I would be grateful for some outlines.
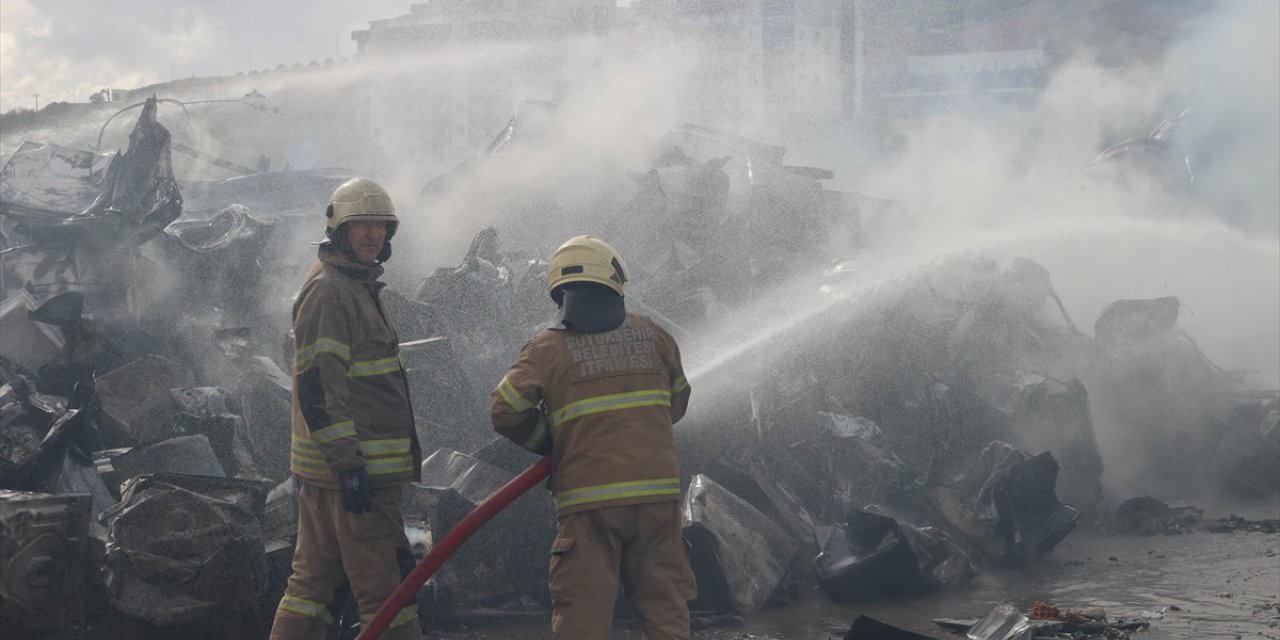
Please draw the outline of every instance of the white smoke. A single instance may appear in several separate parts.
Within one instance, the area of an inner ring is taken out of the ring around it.
[[[848,180],[849,186],[874,195],[902,199],[913,211],[911,232],[895,244],[932,247],[940,253],[980,248],[1005,259],[1020,255],[1046,265],[1073,318],[1087,332],[1104,304],[1116,299],[1178,295],[1185,308],[1180,323],[1222,368],[1259,370],[1254,383],[1268,387],[1280,384],[1280,354],[1274,336],[1280,326],[1280,164],[1280,66],[1277,51],[1278,8],[1274,2],[1225,3],[1168,52],[1161,66],[1111,69],[1099,66],[1087,53],[1063,66],[1049,82],[1034,109],[955,114],[929,119],[906,133],[906,149],[873,172]],[[1086,177],[1086,169],[1102,148],[1126,139],[1144,137],[1160,121],[1191,107],[1187,146],[1194,177],[1189,200],[1140,180],[1124,187]],[[1242,348],[1240,341],[1261,338],[1266,350]]]

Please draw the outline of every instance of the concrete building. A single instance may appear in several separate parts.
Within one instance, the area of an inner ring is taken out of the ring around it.
[[[652,33],[660,33],[694,53],[690,84],[697,89],[690,94],[703,103],[694,107],[739,122],[799,122],[824,121],[838,117],[841,109],[840,70],[841,33],[839,0],[635,0],[631,6],[631,19],[652,26]]]
[[[615,53],[674,43],[690,54],[687,84],[681,88],[690,120],[748,132],[791,128],[813,130],[842,122],[874,123],[994,105],[1032,107],[1055,71],[1081,51],[1091,52],[1097,65],[1110,66],[1154,64],[1192,21],[1209,10],[1213,0],[666,0],[635,0],[620,10],[614,0],[433,0],[411,5],[406,15],[371,22],[368,29],[352,32],[360,59],[395,58],[475,46],[516,45],[524,47],[517,65],[477,77],[433,68],[432,81],[454,89],[437,104],[415,106],[426,120],[457,121],[448,136],[475,144],[494,129],[494,120],[513,111],[516,103],[503,94],[509,84],[532,85],[561,71],[567,43],[578,36],[600,35]],[[538,97],[556,100],[553,89]]]
[[[846,117],[912,117],[993,103],[1030,106],[1036,102],[1045,83],[1063,63],[1081,55],[1104,67],[1138,67],[1158,64],[1167,50],[1187,28],[1211,9],[1211,0],[1096,0],[1072,2],[1045,0],[844,0],[841,17],[845,47],[841,55],[844,72],[843,112]]]
[[[371,21],[368,29],[352,32],[352,39],[356,42],[357,56],[412,53],[471,43],[525,42],[541,40],[552,41],[576,35],[607,33],[612,23],[615,7],[614,0],[430,0],[411,5],[408,14],[387,19]]]
[[[375,82],[391,82],[419,97],[396,106],[400,115],[426,126],[435,144],[464,150],[488,143],[514,112],[520,101],[532,95],[554,100],[569,44],[575,37],[608,34],[616,9],[614,0],[431,0],[410,5],[408,14],[369,22],[369,28],[352,32],[358,63],[378,65],[384,72],[374,75]],[[374,85],[369,93],[376,96],[380,90]]]

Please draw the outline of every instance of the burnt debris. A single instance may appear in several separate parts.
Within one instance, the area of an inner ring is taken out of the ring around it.
[[[1119,300],[1102,311],[1089,336],[1074,325],[1043,266],[1024,258],[1007,266],[973,255],[925,266],[867,297],[856,312],[842,302],[859,274],[846,255],[872,243],[904,209],[900,203],[825,188],[831,171],[785,164],[785,149],[707,127],[686,124],[649,143],[649,167],[637,173],[584,157],[535,188],[499,184],[476,201],[510,226],[481,227],[458,264],[391,285],[382,299],[399,332],[422,440],[429,448],[422,481],[405,488],[406,524],[418,555],[535,458],[492,437],[486,410],[488,392],[529,334],[552,319],[542,256],[503,247],[517,234],[564,236],[543,214],[573,207],[574,184],[588,180],[617,187],[594,220],[639,273],[627,305],[664,323],[690,352],[703,336],[762,300],[793,297],[799,287],[825,311],[804,326],[821,341],[780,332],[753,352],[768,368],[730,366],[694,379],[696,411],[677,427],[684,477],[684,530],[700,590],[693,606],[699,620],[730,619],[785,602],[804,586],[843,601],[966,587],[981,570],[1034,566],[1076,527],[1096,521],[1130,534],[1251,530],[1268,525],[1236,519],[1205,523],[1198,513],[1148,496],[1108,509],[1120,496],[1104,496],[1096,422],[1104,420],[1153,458],[1134,457],[1173,489],[1207,489],[1247,501],[1280,497],[1280,393],[1245,389],[1238,374],[1218,369],[1177,325],[1178,299]],[[95,627],[135,637],[263,637],[288,574],[296,520],[296,487],[288,473],[291,367],[287,321],[291,283],[312,258],[296,239],[298,229],[314,230],[326,196],[349,175],[340,170],[258,172],[228,180],[178,182],[170,165],[170,140],[152,100],[143,108],[125,153],[101,154],[29,141],[0,170],[0,609],[12,628],[35,631]],[[436,624],[479,613],[546,610],[545,551],[555,533],[550,502],[535,492],[522,498],[478,534],[419,595],[424,622]],[[486,152],[426,184],[425,201],[450,197],[564,139],[574,114],[550,103],[528,103]],[[1014,628],[1066,633],[1072,620],[1034,621],[1007,606],[971,623],[970,638],[1006,638]],[[854,623],[846,638],[923,638],[867,618]]]

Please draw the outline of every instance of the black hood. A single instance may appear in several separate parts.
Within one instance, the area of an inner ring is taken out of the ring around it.
[[[626,317],[624,298],[605,288],[566,288],[563,292],[560,314],[563,324],[573,330],[586,333],[597,333],[613,330],[622,325]]]

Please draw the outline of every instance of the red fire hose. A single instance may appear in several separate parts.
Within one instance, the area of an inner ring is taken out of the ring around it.
[[[356,640],[376,640],[399,611],[414,597],[418,590],[451,555],[484,524],[518,497],[550,475],[551,457],[544,458],[515,477],[477,507],[444,536],[417,565],[378,610],[372,619],[363,629]]]

